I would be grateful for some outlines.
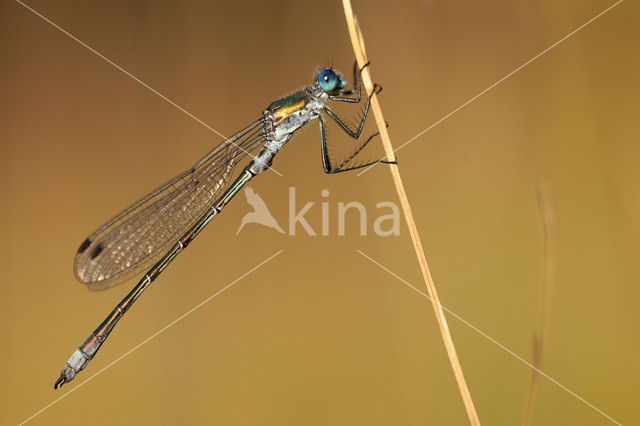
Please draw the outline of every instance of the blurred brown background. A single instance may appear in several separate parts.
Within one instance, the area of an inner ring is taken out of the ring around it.
[[[337,202],[359,201],[367,207],[369,230],[378,214],[375,203],[397,200],[388,171],[383,165],[359,177],[355,173],[330,176],[322,174],[317,125],[313,124],[289,143],[273,164],[284,176],[266,172],[251,184],[286,230],[289,187],[296,186],[298,210],[305,202],[316,202],[306,218],[319,232],[322,200],[330,203],[330,236],[283,235],[254,223],[235,236],[241,217],[250,210],[242,193],[142,297],[87,369],[59,392],[52,385],[68,357],[135,282],[92,294],[72,278],[72,258],[80,242],[111,215],[195,162],[221,139],[19,4],[8,0],[0,4],[0,174],[0,322],[2,374],[0,424],[17,424],[72,389],[149,336],[280,249],[283,253],[32,420],[29,424],[411,425],[465,425],[466,417],[428,301],[356,252],[360,250],[415,286],[424,289],[404,223],[399,237],[359,236],[356,215],[349,216],[346,237],[336,235]],[[535,187],[544,183],[551,191],[556,218],[555,283],[543,371],[625,425],[640,423],[639,394],[638,276],[640,184],[637,114],[639,103],[637,3],[626,1],[398,152],[402,173],[443,304],[526,360],[532,360],[541,274],[542,233],[537,214]],[[256,118],[268,103],[310,83],[315,68],[331,62],[349,78],[353,58],[340,1],[98,2],[32,0],[27,4],[227,136]],[[395,146],[400,145],[614,3],[574,0],[565,2],[355,1],[376,80],[384,86],[381,101]],[[461,360],[483,425],[515,425],[521,422],[530,374],[528,367],[453,317],[448,317]],[[541,378],[533,413],[533,425],[612,424],[609,420],[546,379]]]

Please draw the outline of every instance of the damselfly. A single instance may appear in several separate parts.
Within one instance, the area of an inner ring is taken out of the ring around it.
[[[134,287],[70,357],[54,385],[56,389],[74,378],[92,359],[122,316],[169,264],[253,177],[269,168],[275,156],[297,131],[309,122],[317,119],[320,126],[322,162],[324,173],[337,173],[368,166],[379,161],[354,164],[354,159],[377,133],[355,146],[350,155],[338,163],[334,163],[327,148],[325,114],[350,136],[357,140],[362,133],[373,94],[382,91],[377,83],[367,99],[359,122],[354,129],[327,106],[328,101],[355,103],[361,102],[361,69],[354,66],[354,87],[348,90],[341,74],[330,67],[317,70],[312,85],[272,103],[264,110],[261,118],[222,142],[191,168],[141,199],[110,220],[82,242],[75,257],[74,268],[76,278],[93,290],[102,290],[116,285],[149,268]],[[261,148],[234,180],[230,180],[236,163]]]

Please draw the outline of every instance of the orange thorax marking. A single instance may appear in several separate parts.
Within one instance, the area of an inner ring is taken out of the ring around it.
[[[305,104],[305,98],[301,98],[291,103],[287,103],[281,106],[274,111],[273,112],[274,121],[274,125],[277,125],[288,118],[291,114],[301,109]]]

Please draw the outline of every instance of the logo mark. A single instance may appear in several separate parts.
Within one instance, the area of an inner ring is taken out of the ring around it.
[[[241,221],[241,223],[236,233],[237,236],[246,224],[255,223],[277,230],[279,233],[284,234],[283,230],[279,225],[269,210],[265,202],[251,187],[247,187],[244,192],[248,204],[253,207],[253,211],[245,214]]]

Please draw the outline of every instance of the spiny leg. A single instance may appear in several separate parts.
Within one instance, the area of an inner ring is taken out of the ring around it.
[[[378,163],[391,164],[397,164],[397,161],[378,160],[365,163],[350,167],[344,167],[358,155],[375,136],[379,135],[379,131],[373,134],[353,153],[339,165],[334,168],[331,164],[330,156],[328,151],[328,147],[326,142],[325,123],[324,118],[321,114],[319,117],[319,122],[321,141],[321,146],[323,169],[326,174],[334,174],[353,170],[373,165]]]
[[[321,145],[323,168],[324,172],[330,174],[353,170],[379,163],[394,164],[398,163],[394,161],[379,160],[366,163],[351,167],[344,166],[354,159],[379,132],[373,134],[345,160],[335,168],[331,165],[331,161],[326,140],[325,125],[324,117],[320,114],[319,122],[321,137]],[[371,100],[374,94],[379,94],[383,88],[379,85],[375,83],[372,93],[368,95],[362,118],[355,131],[350,128],[342,119],[327,106],[323,107],[324,111],[350,136],[355,139],[359,138],[363,130],[370,106]],[[370,63],[366,63],[359,71],[354,63],[354,77],[358,94],[357,98],[350,98],[330,97],[331,100],[335,100],[347,102],[356,102],[360,100],[361,83],[360,78],[361,71]]]
[[[325,125],[324,117],[320,113],[319,118],[319,124],[321,140],[321,145],[322,163],[324,172],[328,174],[332,172],[332,168],[327,146],[326,142]]]
[[[377,160],[365,163],[343,169],[335,169],[327,173],[330,174],[334,174],[338,173],[351,171],[367,167],[372,166],[376,164],[398,164],[396,160],[391,161],[385,160]],[[374,136],[376,135],[372,135],[372,137]]]
[[[324,106],[323,109],[327,114],[331,118],[350,136],[355,139],[358,139],[360,136],[366,120],[370,106],[371,100],[374,94],[378,94],[382,91],[382,87],[377,84],[374,84],[374,88],[371,94],[370,93],[367,99],[367,102],[364,109],[362,118],[356,130],[352,130],[340,117],[327,106]]]

